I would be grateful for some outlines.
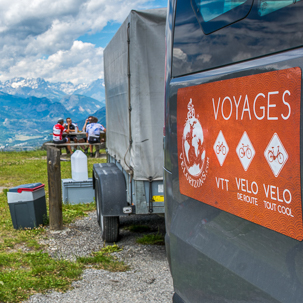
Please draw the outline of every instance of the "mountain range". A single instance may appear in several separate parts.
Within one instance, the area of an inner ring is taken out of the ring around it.
[[[40,146],[46,141],[52,139],[50,135],[52,131],[53,126],[60,117],[65,118],[69,117],[81,127],[87,117],[91,115],[97,116],[99,120],[105,127],[105,102],[102,98],[104,95],[104,88],[100,80],[95,81],[89,85],[78,85],[76,86],[71,83],[50,83],[41,78],[35,79],[14,78],[8,81],[0,82],[0,150],[6,150],[15,149],[20,147],[27,149]],[[98,97],[100,100],[96,99],[90,96]],[[87,94],[82,96],[81,92]]]
[[[83,95],[101,101],[105,100],[105,92],[103,84],[103,80],[98,79],[89,84],[81,84],[75,85],[70,82],[62,82],[52,83],[45,80],[41,78],[28,78],[16,77],[12,79],[2,82],[0,80],[0,91],[8,94],[13,95],[24,97],[30,97],[32,96],[40,98],[45,97],[50,99],[54,101],[58,101],[66,95]]]

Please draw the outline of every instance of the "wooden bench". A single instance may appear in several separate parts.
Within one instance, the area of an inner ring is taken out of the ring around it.
[[[96,147],[95,159],[96,158],[100,157],[100,148],[105,148],[105,142],[97,143],[93,143],[93,144],[85,142],[83,143],[61,143],[57,144],[55,143],[49,142],[44,144],[46,147],[51,146],[55,147],[61,150],[62,148],[66,148],[68,146],[77,146],[75,147],[82,146],[87,146],[92,145]]]

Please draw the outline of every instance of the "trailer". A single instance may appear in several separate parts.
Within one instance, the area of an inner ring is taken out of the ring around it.
[[[95,197],[97,213],[97,219],[101,229],[102,238],[107,242],[117,242],[119,235],[119,217],[128,214],[164,214],[163,167],[164,158],[163,151],[164,97],[165,36],[166,8],[140,11],[132,10],[117,32],[104,50],[104,74],[106,102],[107,143],[106,141],[107,163],[93,164],[93,186],[95,190]]]

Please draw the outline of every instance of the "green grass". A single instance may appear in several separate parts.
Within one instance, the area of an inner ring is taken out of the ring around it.
[[[88,265],[98,269],[103,269],[115,272],[128,270],[128,266],[114,258],[111,253],[121,249],[116,245],[104,247],[100,252],[93,252],[91,256],[87,257],[79,257],[76,262],[72,262],[64,260],[53,260],[48,254],[41,251],[37,252],[27,253],[18,252],[14,253],[0,253],[0,302],[18,302],[27,298],[32,294],[45,291],[51,289],[62,291],[69,289],[72,281],[79,279],[84,268]]]
[[[27,298],[31,294],[38,292],[42,292],[49,289],[66,290],[70,287],[71,282],[79,277],[83,269],[84,265],[74,261],[74,263],[62,260],[55,260],[49,257],[49,254],[41,252],[24,253],[20,252],[14,253],[0,253],[0,282],[1,286],[0,301],[7,302],[18,302]]]
[[[76,218],[81,218],[79,217],[87,216],[87,213],[91,211],[95,210],[95,204],[93,201],[92,203],[84,204],[69,205],[63,204],[62,209],[63,219],[63,223],[65,224],[73,222]]]
[[[87,264],[94,265],[95,268],[101,269],[108,270],[113,272],[124,271],[128,270],[129,267],[122,262],[118,261],[112,255],[111,257],[111,253],[120,251],[123,249],[120,249],[118,245],[115,244],[111,246],[105,246],[101,251],[97,252],[93,252],[90,257],[79,257],[77,258],[77,262],[83,264]]]
[[[142,237],[136,239],[136,242],[140,244],[147,245],[165,245],[164,236],[158,233],[156,234],[149,234],[145,235]]]
[[[31,230],[14,230],[12,224],[10,213],[7,201],[6,194],[7,189],[22,184],[41,182],[46,185],[45,186],[46,199],[48,203],[48,184],[46,158],[46,151],[39,151],[21,152],[0,152],[0,168],[1,172],[0,177],[0,187],[6,188],[3,193],[0,194],[0,253],[8,248],[12,248],[16,245],[22,243],[27,246],[34,249],[40,249],[40,247],[33,235],[37,236],[44,233],[44,228],[39,228]],[[67,224],[72,222],[76,219],[80,217],[86,216],[88,212],[95,209],[94,203],[89,204],[67,205],[62,205],[63,224]],[[61,162],[61,178],[71,178],[71,162]],[[92,166],[100,159],[88,159],[88,171],[89,175],[92,175]],[[45,218],[46,224],[49,218]]]
[[[14,230],[6,197],[6,193],[9,188],[22,184],[41,182],[45,184],[46,200],[48,209],[48,187],[46,157],[46,151],[38,151],[26,152],[0,152],[0,187],[5,188],[4,192],[0,194],[0,302],[19,302],[38,292],[44,292],[48,290],[53,289],[60,291],[64,291],[70,288],[71,282],[79,278],[83,270],[87,266],[92,266],[96,268],[101,268],[112,271],[123,271],[127,270],[127,266],[115,259],[110,253],[120,250],[117,245],[104,247],[100,252],[94,252],[91,256],[83,258],[78,258],[75,262],[53,259],[46,253],[43,246],[39,244],[39,239],[46,237],[46,232],[43,226],[34,229]],[[63,224],[67,224],[72,222],[76,219],[87,215],[88,212],[95,209],[94,203],[89,204],[67,205],[63,205],[62,209],[63,217]],[[71,178],[71,162],[61,162],[61,178]],[[98,161],[103,162],[100,159],[88,158],[88,172],[90,177],[92,174],[92,165]],[[48,224],[48,218],[45,218],[45,223]]]

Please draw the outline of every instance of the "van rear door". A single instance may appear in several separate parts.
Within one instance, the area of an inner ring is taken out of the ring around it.
[[[302,302],[303,288],[303,244],[301,174],[301,97],[303,42],[303,1],[199,1],[173,0],[168,3],[167,38],[165,142],[165,192],[167,233],[166,237],[167,251],[175,288],[174,302]]]

